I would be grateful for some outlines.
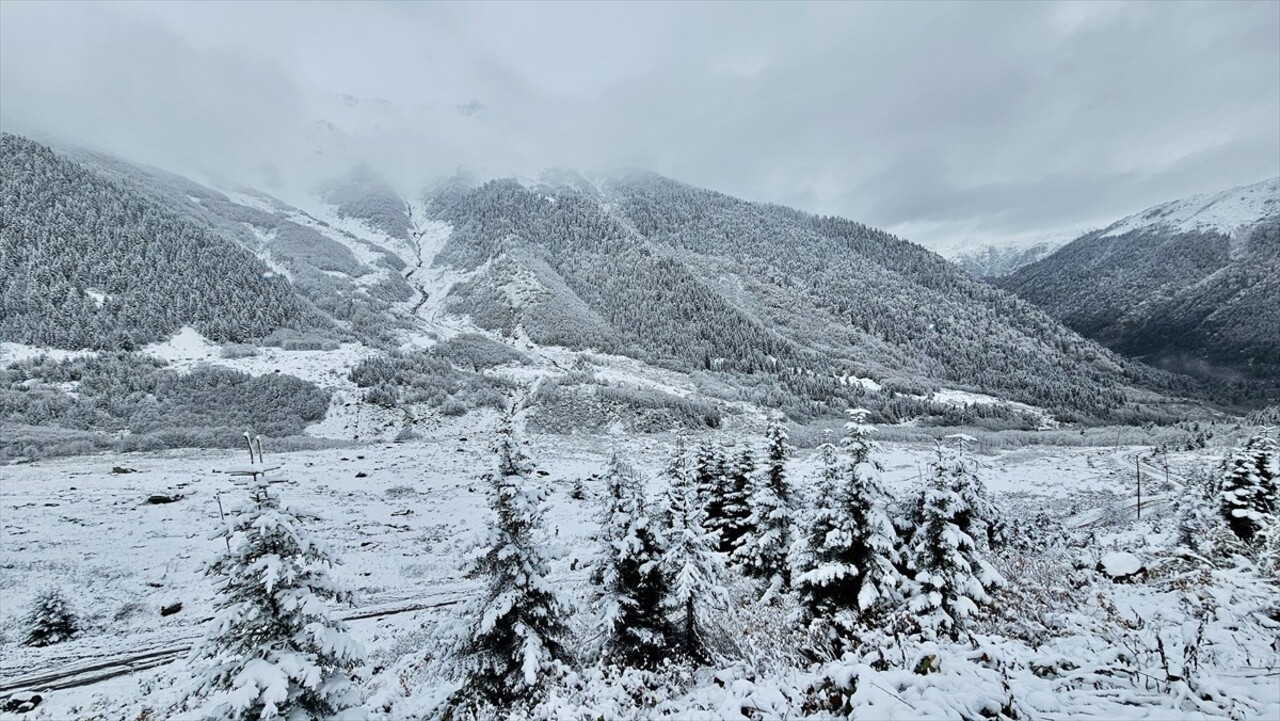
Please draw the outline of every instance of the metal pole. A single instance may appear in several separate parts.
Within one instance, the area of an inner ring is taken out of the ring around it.
[[[1137,519],[1141,519],[1142,502],[1141,489],[1141,457],[1140,454],[1135,458],[1135,467],[1137,478]]]

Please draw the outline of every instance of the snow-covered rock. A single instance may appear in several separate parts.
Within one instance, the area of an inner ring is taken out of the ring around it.
[[[1131,553],[1118,551],[1112,551],[1103,555],[1096,568],[1114,581],[1131,581],[1147,569],[1138,557]]]

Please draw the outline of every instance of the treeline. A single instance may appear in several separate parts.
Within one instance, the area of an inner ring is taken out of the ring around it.
[[[56,361],[45,356],[0,367],[0,426],[6,430],[0,443],[0,457],[35,457],[84,453],[102,449],[137,450],[189,447],[231,447],[241,444],[246,429],[275,438],[302,435],[305,426],[325,418],[331,394],[309,382],[284,374],[251,375],[215,366],[201,366],[183,374],[167,367],[164,362],[148,356],[119,352]]]
[[[517,384],[483,372],[500,365],[526,363],[528,358],[513,348],[478,334],[462,334],[422,351],[396,351],[362,360],[350,373],[350,380],[364,390],[364,401],[388,408],[416,404],[424,404],[451,416],[464,415],[470,408],[502,408]]]

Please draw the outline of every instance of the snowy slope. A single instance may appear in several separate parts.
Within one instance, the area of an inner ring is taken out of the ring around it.
[[[1166,232],[1200,232],[1211,231],[1234,237],[1242,229],[1256,224],[1264,219],[1280,215],[1280,177],[1237,187],[1214,194],[1199,194],[1161,204],[1117,221],[1103,230],[1102,237],[1112,237],[1139,230],[1158,230]]]

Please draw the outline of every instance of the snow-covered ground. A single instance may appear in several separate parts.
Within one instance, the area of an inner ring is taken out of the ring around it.
[[[161,453],[77,457],[0,467],[0,688],[10,688],[19,677],[190,643],[210,616],[214,589],[200,571],[220,543],[209,538],[220,517],[246,494],[225,472],[246,462],[242,452],[231,451],[173,451]],[[1012,517],[1083,518],[1095,531],[1091,544],[1045,557],[1049,575],[1065,576],[1074,565],[1091,586],[1076,614],[1081,628],[1035,650],[1018,641],[987,636],[977,640],[980,650],[935,649],[947,660],[939,674],[859,671],[885,688],[862,687],[859,704],[877,718],[961,718],[981,694],[1012,683],[1011,695],[1027,718],[1136,718],[1215,717],[1213,703],[1188,701],[1137,680],[1072,681],[1070,671],[1124,651],[1123,643],[1146,643],[1152,628],[1191,634],[1183,590],[1164,579],[1128,585],[1113,583],[1091,569],[1105,554],[1123,551],[1152,565],[1172,527],[1167,507],[1137,524],[1125,505],[1133,494],[1133,448],[1031,448],[980,455],[982,477]],[[334,576],[355,594],[356,609],[400,609],[414,603],[442,604],[465,597],[472,585],[456,571],[462,554],[486,517],[480,474],[489,466],[494,416],[475,413],[407,443],[267,455],[268,466],[278,464],[284,502],[317,511],[324,519],[314,528],[344,559]],[[554,547],[553,579],[569,597],[583,600],[589,591],[581,567],[591,555],[601,490],[588,481],[586,501],[570,497],[573,480],[597,472],[615,449],[646,471],[654,493],[671,438],[533,437],[526,450],[539,470],[533,477],[551,489],[547,540]],[[730,683],[699,682],[671,693],[661,714],[675,718],[779,718],[796,716],[806,685],[853,668],[836,665],[778,676],[743,667],[724,671]],[[425,647],[432,629],[455,610],[447,606],[353,621],[353,633],[370,651],[370,664],[360,672],[366,692],[391,705],[382,717],[396,718],[428,691],[431,680],[406,675],[403,657]],[[47,693],[41,706],[21,719],[132,718],[149,706],[156,714],[179,695],[191,673],[181,660],[95,684]],[[1275,718],[1280,706],[1276,688],[1276,654],[1264,638],[1221,637],[1208,644],[1204,685],[1235,700],[1236,718]],[[19,645],[21,614],[38,591],[53,586],[63,588],[86,623],[84,633],[70,641],[39,649]],[[1220,572],[1199,586],[1215,600],[1217,619],[1242,631],[1264,628],[1247,612],[1260,591],[1244,572]],[[900,493],[928,473],[929,448],[891,443],[879,455],[888,487]],[[815,457],[806,453],[790,462],[789,473],[802,491],[816,474]],[[1148,625],[1106,635],[1104,620],[1113,613]],[[1170,455],[1173,476],[1209,460],[1185,453]],[[177,603],[182,610],[162,617],[159,609]],[[184,361],[177,343],[171,361]]]

